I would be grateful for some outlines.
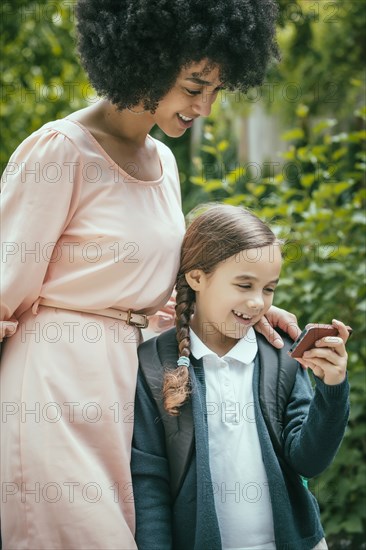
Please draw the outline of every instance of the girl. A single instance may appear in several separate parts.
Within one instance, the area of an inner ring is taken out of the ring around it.
[[[2,229],[4,244],[1,315],[5,335],[13,334],[4,347],[1,371],[3,410],[1,472],[5,493],[0,506],[4,547],[17,549],[130,550],[135,549],[130,467],[133,404],[138,363],[137,348],[146,319],[167,303],[176,275],[184,227],[177,167],[170,149],[148,135],[154,124],[171,137],[181,137],[199,116],[207,116],[222,87],[244,90],[262,81],[268,62],[276,56],[275,31],[276,8],[274,0],[79,0],[76,8],[79,49],[83,65],[101,100],[65,118],[50,122],[29,136],[16,150],[4,175]],[[294,316],[273,310],[268,315],[273,325],[289,326],[289,332],[296,338],[297,330]]]
[[[274,446],[263,416],[262,389],[262,371],[275,368],[274,363],[261,364],[259,352],[268,344],[253,331],[254,324],[271,306],[281,267],[280,244],[270,229],[252,214],[239,207],[215,205],[195,219],[186,232],[181,251],[181,263],[177,278],[176,328],[139,347],[140,361],[135,408],[135,424],[132,458],[132,469],[137,522],[136,539],[139,550],[222,550],[274,550],[326,548],[316,500],[302,482],[300,476],[311,477],[318,475],[331,463],[343,437],[349,410],[349,390],[346,376],[347,354],[345,348],[348,332],[343,322],[332,321],[340,336],[317,341],[315,348],[305,353],[300,363],[314,372],[315,393],[311,387],[306,370],[292,362],[294,381],[287,401],[283,406],[281,448]],[[164,372],[163,368],[150,379],[144,375],[148,361],[155,361],[158,347],[166,347],[178,363]],[[177,490],[171,491],[183,453],[187,453],[185,472]],[[170,415],[181,415],[169,421],[160,414],[158,386],[163,387],[162,393],[165,412]],[[194,427],[194,443],[189,451],[185,451],[187,435],[192,422]],[[268,387],[270,394],[281,392],[282,388]]]

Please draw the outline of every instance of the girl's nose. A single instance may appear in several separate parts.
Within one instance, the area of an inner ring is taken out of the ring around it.
[[[264,306],[264,304],[263,300],[261,296],[257,296],[248,300],[247,304],[250,309],[257,312],[261,310]]]

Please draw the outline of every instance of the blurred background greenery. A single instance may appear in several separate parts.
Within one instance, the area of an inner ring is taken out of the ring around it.
[[[276,304],[296,314],[302,327],[308,322],[330,322],[332,318],[338,318],[351,325],[355,331],[348,345],[352,409],[350,423],[342,446],[332,466],[321,476],[311,482],[311,488],[319,500],[329,548],[366,548],[366,477],[365,322],[366,301],[365,290],[365,116],[365,74],[366,44],[364,37],[366,7],[363,0],[350,1],[280,0],[278,39],[282,55],[282,62],[270,68],[267,79],[262,87],[243,96],[223,92],[214,107],[211,116],[178,140],[168,139],[155,129],[154,135],[168,144],[177,158],[182,184],[183,209],[186,213],[197,204],[213,200],[246,206],[271,223],[278,235],[285,239],[283,276],[276,294]],[[24,0],[3,1],[1,9],[1,131],[0,162],[2,171],[15,148],[26,136],[50,120],[62,117],[98,99],[77,62],[75,47],[73,0],[56,2]]]

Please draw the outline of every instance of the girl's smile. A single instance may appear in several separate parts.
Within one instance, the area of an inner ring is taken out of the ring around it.
[[[239,323],[241,323],[245,325],[251,326],[252,323],[251,322],[253,318],[252,316],[249,316],[243,313],[233,310],[233,313]]]

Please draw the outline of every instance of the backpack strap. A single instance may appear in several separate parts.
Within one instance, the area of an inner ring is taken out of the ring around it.
[[[283,419],[287,404],[289,398],[293,389],[298,368],[298,363],[286,353],[293,342],[286,334],[281,332],[281,336],[285,344],[283,348],[279,349],[274,348],[261,334],[256,333],[258,345],[259,362],[260,370],[259,395],[261,409],[274,449],[279,457],[283,458]]]
[[[159,411],[160,419],[164,424],[166,448],[170,471],[171,490],[173,501],[177,497],[187,471],[194,444],[194,431],[191,399],[180,408],[180,415],[175,417],[168,414],[164,409],[162,395],[163,376],[166,369],[176,368],[178,352],[175,329],[171,329],[154,338],[148,340],[139,346],[138,351],[141,369]],[[261,334],[256,333],[258,348],[260,374],[259,391],[260,407],[274,448],[285,471],[289,469],[284,459],[282,437],[284,412],[294,385],[298,365],[296,361],[288,356],[287,351],[293,342],[284,333],[280,333],[286,345],[280,350],[276,350]]]
[[[170,483],[173,502],[179,492],[187,471],[194,445],[194,430],[191,400],[189,400],[181,407],[179,416],[171,416],[164,410],[162,391],[164,372],[168,369],[173,369],[177,368],[178,348],[175,329],[171,329],[154,338],[148,340],[139,346],[138,352],[139,358],[139,365],[159,411],[159,418],[164,424],[166,448],[170,472]]]

